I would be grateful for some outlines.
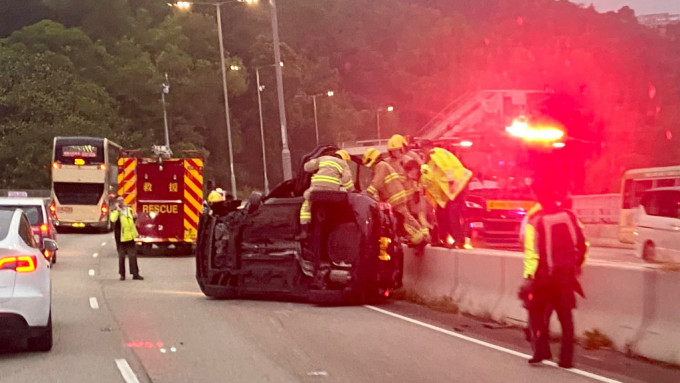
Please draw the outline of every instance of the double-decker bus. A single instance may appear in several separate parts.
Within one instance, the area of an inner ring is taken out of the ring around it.
[[[117,193],[117,161],[121,147],[115,143],[105,138],[81,137],[54,137],[53,160],[51,170],[52,179],[50,212],[57,228],[95,228],[106,231],[111,231],[111,225],[108,216],[111,199]]]
[[[650,189],[664,187],[680,186],[680,166],[671,166],[667,167],[663,167],[636,169],[628,170],[624,175],[622,181],[622,201],[619,225],[619,240],[624,243],[629,243],[631,244],[635,242],[635,230],[636,220],[634,216],[634,210],[640,205],[640,201],[644,192]]]

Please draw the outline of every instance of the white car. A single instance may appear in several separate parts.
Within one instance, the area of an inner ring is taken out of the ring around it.
[[[26,339],[30,350],[39,351],[49,351],[52,347],[51,294],[51,284],[50,263],[42,254],[32,232],[30,223],[21,209],[0,209],[0,339]],[[50,239],[45,239],[45,248],[54,251],[58,250],[56,242]]]
[[[635,253],[646,261],[680,262],[680,186],[651,189],[645,192],[642,197],[636,216],[637,220],[635,235]]]

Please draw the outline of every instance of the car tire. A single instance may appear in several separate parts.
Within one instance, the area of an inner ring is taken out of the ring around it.
[[[48,322],[46,328],[42,334],[37,337],[29,338],[27,342],[29,350],[34,351],[45,352],[50,351],[53,345],[53,333],[52,326],[51,313],[50,311]]]
[[[643,248],[642,255],[642,259],[648,262],[652,262],[655,261],[655,246],[653,242],[649,241],[647,242],[646,242]]]
[[[52,264],[56,264],[57,260],[57,252],[55,251],[51,258],[51,262]]]

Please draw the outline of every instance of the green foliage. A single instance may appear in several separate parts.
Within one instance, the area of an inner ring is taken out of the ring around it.
[[[289,0],[278,4],[288,133],[294,163],[315,145],[314,115],[310,96],[334,89],[335,97],[317,97],[320,143],[376,138],[376,108],[395,104],[396,112],[381,116],[382,137],[398,132],[413,133],[458,96],[481,89],[541,89],[548,84],[560,96],[551,108],[569,129],[569,135],[580,140],[571,162],[582,169],[572,171],[579,192],[605,192],[618,190],[618,176],[629,167],[676,164],[680,158],[680,111],[680,26],[669,26],[664,35],[638,25],[630,8],[604,14],[565,1],[541,0]],[[215,7],[195,4],[190,11],[182,11],[155,0],[0,0],[1,61],[0,74],[2,153],[0,181],[5,186],[46,187],[47,148],[34,149],[33,143],[47,144],[69,124],[88,135],[105,135],[128,147],[147,149],[163,141],[163,122],[160,93],[167,72],[172,90],[167,97],[172,149],[199,149],[208,155],[206,172],[224,186],[229,184],[227,141]],[[222,5],[226,68],[233,64],[243,69],[227,73],[237,182],[244,189],[262,186],[262,166],[255,69],[260,66],[263,119],[270,184],[281,181],[281,138],[269,9],[265,1],[253,8],[236,2]],[[22,174],[43,174],[23,180]],[[650,85],[657,91],[650,99]]]

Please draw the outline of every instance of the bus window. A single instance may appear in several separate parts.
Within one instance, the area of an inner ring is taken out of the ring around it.
[[[653,180],[636,180],[633,184],[633,190],[634,192],[631,207],[637,207],[644,192],[652,188],[653,186]]]
[[[631,209],[633,204],[633,180],[631,179],[627,179],[624,184],[623,197],[623,204],[622,208],[625,209]]]
[[[56,196],[62,205],[97,205],[104,192],[104,183],[85,183],[63,182],[54,182],[53,185]]]
[[[670,178],[666,178],[668,179],[660,179],[656,180],[656,186],[654,187],[671,187],[675,185],[676,179]]]

